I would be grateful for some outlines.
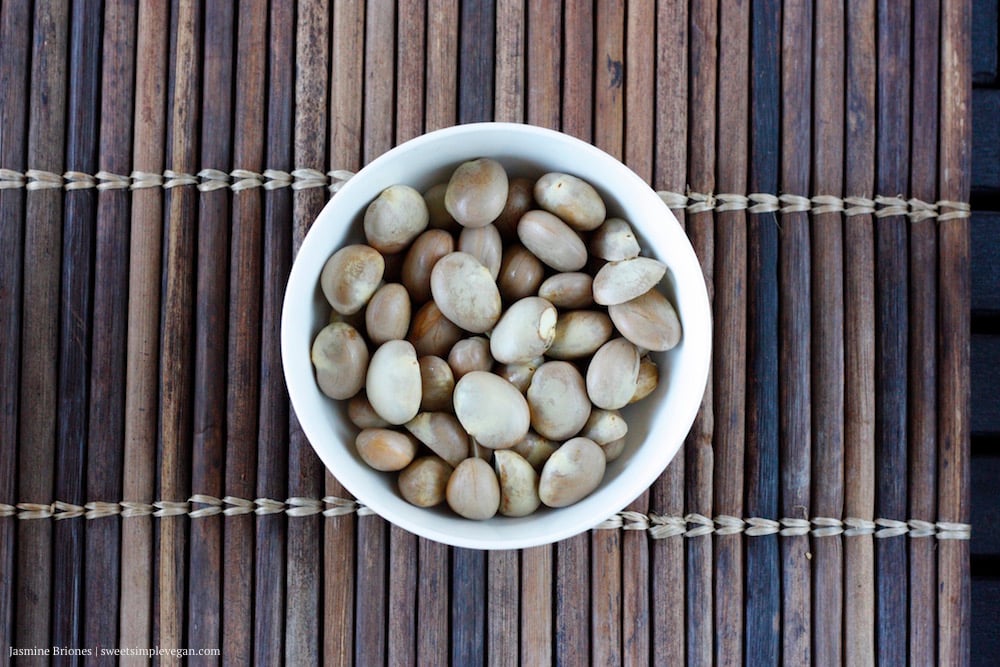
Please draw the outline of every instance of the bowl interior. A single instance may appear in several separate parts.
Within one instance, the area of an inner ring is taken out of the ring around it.
[[[701,401],[707,377],[711,338],[710,312],[704,280],[696,257],[679,223],[655,192],[633,172],[601,150],[567,135],[527,125],[496,123],[460,125],[430,133],[400,145],[370,163],[342,186],[317,217],[297,254],[287,284],[281,324],[282,357],[289,394],[300,425],[321,460],[350,493],[382,517],[420,536],[460,547],[488,549],[528,547],[552,542],[586,531],[629,504],[659,476],[684,441]],[[639,237],[643,255],[659,258],[669,267],[661,288],[675,305],[682,325],[682,341],[672,351],[652,354],[660,369],[660,384],[651,396],[622,410],[630,426],[624,453],[608,466],[603,483],[594,493],[572,506],[556,510],[544,508],[524,518],[497,517],[480,522],[459,518],[446,508],[424,509],[409,505],[395,490],[395,475],[371,470],[354,451],[355,428],[347,419],[345,406],[324,396],[317,387],[309,355],[313,337],[329,320],[330,309],[317,284],[326,259],[345,243],[362,241],[360,220],[367,205],[386,187],[402,182],[422,191],[448,178],[452,170],[463,161],[485,156],[499,160],[511,175],[537,177],[550,170],[571,173],[591,183],[605,199],[609,215],[628,219]]]

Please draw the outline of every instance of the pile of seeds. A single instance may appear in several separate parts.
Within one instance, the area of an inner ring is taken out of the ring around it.
[[[316,336],[311,352],[318,385],[329,398],[348,401],[348,417],[359,430],[354,443],[361,458],[374,469],[397,473],[401,497],[419,507],[444,504],[468,519],[528,515],[543,505],[562,508],[583,499],[601,484],[607,463],[622,453],[628,427],[620,409],[651,394],[658,382],[658,368],[647,352],[668,350],[680,341],[681,327],[674,307],[657,288],[667,269],[663,263],[643,255],[628,221],[607,216],[604,201],[590,184],[570,174],[548,173],[535,180],[509,176],[498,161],[484,157],[458,165],[448,180],[422,193],[402,183],[385,189],[365,210],[363,226],[367,243],[343,246],[328,259],[321,276],[321,288],[333,310],[331,320]]]

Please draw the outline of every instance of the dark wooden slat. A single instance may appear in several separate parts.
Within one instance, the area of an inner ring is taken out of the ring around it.
[[[125,436],[125,397],[121,390],[126,382],[129,275],[129,234],[130,202],[126,191],[104,191],[97,195],[96,249],[94,259],[94,323],[100,323],[93,340],[87,481],[87,500],[112,501],[122,497]],[[110,2],[105,5],[104,23],[103,66],[99,102],[97,85],[88,103],[100,108],[100,166],[113,173],[126,173],[131,162],[131,148],[118,138],[132,135],[133,113],[133,91],[136,2]],[[121,585],[121,524],[117,518],[87,526],[86,542],[83,645],[103,648],[116,646],[119,635],[119,593]]]
[[[692,190],[701,193],[715,192],[716,121],[717,89],[718,7],[713,3],[694,3],[690,8],[689,105],[693,111],[689,116],[688,181]],[[714,659],[713,540],[712,536],[699,536],[686,540],[687,554],[687,601],[686,654],[689,662],[708,663]],[[708,380],[700,409],[685,443],[686,513],[694,513],[714,518],[713,493],[714,452],[713,447],[714,421],[714,381]],[[712,211],[688,214],[686,221],[686,230],[704,274],[710,302],[714,304],[714,217]],[[709,369],[709,378],[714,377],[714,367]]]
[[[594,76],[594,145],[620,160],[623,152],[624,76],[624,1],[598,3],[595,10],[595,50],[596,60]],[[622,661],[622,536],[619,531],[598,530],[591,533],[591,659],[596,664],[614,665]]]
[[[25,210],[21,344],[19,441],[26,444],[18,454],[18,502],[51,503],[54,486],[54,461],[56,444],[59,295],[63,191],[58,189],[28,192]],[[63,172],[64,129],[66,121],[67,56],[69,4],[54,2],[35,5],[31,64],[31,86],[28,96],[30,110],[27,143],[27,166],[59,174]],[[17,570],[19,574],[15,640],[17,646],[51,646],[52,563],[52,526],[47,522],[26,522],[19,524]]]
[[[779,308],[779,410],[781,505],[781,517],[807,518],[811,516],[810,499],[811,424],[810,331],[810,245],[807,213],[791,212],[780,216],[779,283],[781,294]],[[780,188],[782,192],[808,193],[810,184],[810,109],[800,102],[812,98],[812,5],[795,1],[784,6],[782,38],[782,119]],[[809,551],[809,537],[792,535],[781,540],[783,605],[782,654],[785,663],[805,663],[811,660],[811,569],[806,555]]]
[[[900,216],[879,218],[876,227],[876,447],[877,482],[876,512],[879,517],[904,520],[907,512],[907,371],[908,323],[907,220]],[[878,2],[878,125],[876,163],[876,191],[881,192],[908,192],[909,115],[901,95],[909,99],[911,58],[909,47],[911,20],[908,10],[898,3]],[[907,641],[906,612],[907,577],[906,538],[900,536],[876,542],[877,630],[876,644],[880,661],[898,663],[906,659]],[[897,100],[888,110],[888,100]]]
[[[495,68],[495,81],[494,120],[502,122],[523,122],[525,113],[526,100],[525,81],[526,77],[525,38],[529,23],[525,18],[527,11],[526,3],[516,0],[498,0],[496,5]],[[559,54],[558,42],[548,45],[548,53]],[[557,12],[559,8],[550,4]]]
[[[714,372],[713,405],[714,431],[713,512],[717,515],[742,517],[744,513],[744,484],[747,340],[747,216],[745,211],[725,211],[716,215],[714,271],[715,289],[713,339]],[[748,116],[750,5],[733,2],[721,2],[719,12],[719,66],[716,161],[718,192],[746,192],[747,181]],[[717,664],[739,665],[743,662],[744,629],[744,540],[741,534],[717,536],[714,540],[715,660]]]
[[[873,520],[875,500],[874,419],[875,401],[874,286],[874,237],[872,215],[849,216],[844,225],[844,294],[845,422],[844,467],[850,474],[845,476],[844,516]],[[852,0],[846,6],[846,104],[853,111],[845,116],[845,195],[871,197],[874,187],[876,54],[875,47],[875,0]],[[872,538],[860,536],[844,541],[844,651],[846,661],[853,663],[870,660],[875,653],[874,546]]]
[[[562,131],[585,141],[591,141],[594,126],[593,115],[593,108],[591,104],[581,104],[579,100],[590,100],[593,96],[594,75],[592,66],[595,56],[594,30],[592,8],[586,0],[568,0],[564,3],[563,34],[574,38],[563,40],[562,120]]]
[[[501,666],[518,664],[520,642],[519,605],[520,600],[519,553],[514,550],[496,550],[487,553],[487,580],[486,611],[487,619],[486,628],[487,664]]]
[[[256,490],[258,415],[260,387],[262,265],[262,192],[256,188],[235,193],[232,198],[229,297],[224,494],[240,498],[250,498]],[[233,133],[233,164],[258,173],[264,168],[266,92],[264,88],[267,62],[267,3],[262,0],[240,0],[236,40]],[[253,578],[246,576],[222,576],[221,645],[224,663],[247,664],[253,655]],[[224,519],[221,572],[251,572],[255,569],[254,515],[240,515]]]
[[[415,616],[422,620],[417,627],[417,664],[446,664],[450,656],[449,637],[449,626],[451,599],[449,580],[451,570],[450,561],[450,549],[442,543],[421,539],[418,543],[419,570],[417,604]]]
[[[176,359],[178,363],[161,365],[160,408],[160,492],[162,499],[185,501],[191,494],[191,440],[193,375],[194,267],[198,192],[188,186],[171,189],[167,199],[165,270],[160,358]],[[171,120],[168,126],[169,168],[178,173],[191,173],[198,169],[197,124],[200,83],[200,10],[194,3],[180,1],[172,9],[171,67],[170,96]],[[158,601],[155,640],[165,646],[183,646],[186,602],[188,542],[187,518],[171,517],[159,522],[158,584],[156,591]]]
[[[778,517],[778,275],[778,226],[774,212],[749,215],[747,234],[747,316],[746,461],[746,512],[748,516]],[[750,80],[750,154],[749,187],[752,192],[777,192],[778,179],[780,84],[780,54],[771,47],[780,36],[780,4],[772,0],[751,5]],[[750,664],[775,664],[780,651],[780,599],[779,578],[773,575],[779,568],[778,536],[758,536],[746,541],[745,659]]]
[[[364,50],[364,6],[360,3],[338,3],[333,10],[331,68],[336,74],[330,82],[330,168],[357,170],[362,166],[363,106],[363,89],[365,77],[365,62],[356,56]],[[355,610],[355,588],[356,583],[355,526],[360,524],[351,515],[325,520],[324,525],[324,561],[326,570],[340,572],[339,577],[326,577],[324,581],[324,610],[327,628],[324,637],[324,653],[326,661],[335,664],[349,664],[354,654]],[[326,474],[326,494],[338,497],[347,497],[346,491],[332,475]],[[312,95],[323,95],[323,90],[315,90]]]
[[[908,422],[909,458],[908,517],[932,517],[936,515],[937,485],[937,412],[936,359],[938,340],[936,333],[937,269],[937,225],[933,219],[911,222],[909,226],[909,299]],[[937,153],[939,86],[939,57],[936,49],[914,48],[912,58],[912,107],[910,192],[914,198],[932,202],[937,194]],[[936,546],[930,539],[916,539],[909,542],[909,657],[911,664],[936,665]],[[939,25],[940,2],[913,3],[913,44],[940,44]]]
[[[314,664],[330,649],[324,638],[324,590],[320,559],[314,557],[324,549],[323,535],[324,521],[319,515],[298,518],[287,523],[287,550],[284,658],[288,664]],[[297,6],[294,144],[293,165],[319,168],[326,160],[327,146],[329,47],[329,13],[326,3],[308,1]],[[320,498],[324,488],[324,469],[292,412],[289,419],[288,492],[291,497]],[[297,253],[311,224],[326,202],[327,193],[317,188],[295,192],[293,203],[292,252]],[[348,641],[337,648],[341,660],[348,660],[353,651]],[[341,586],[349,579],[341,573],[331,579]]]
[[[227,313],[230,210],[229,193],[225,190],[204,191],[199,196],[195,275],[196,286],[195,309],[191,485],[194,493],[220,497],[224,494],[227,352]],[[200,117],[201,136],[199,166],[217,169],[231,160],[232,142],[231,129],[234,39],[234,3],[230,0],[206,5],[203,17],[203,91],[213,91],[203,96]],[[222,541],[222,516],[216,515],[191,522],[189,553],[191,568],[188,584],[188,636],[192,645],[216,648],[221,644]]]
[[[1000,52],[998,45],[998,39],[1000,28],[998,24],[998,0],[972,0],[972,13],[973,17],[971,37],[972,47],[972,80],[975,85],[987,85],[996,83],[997,76],[998,56]]]
[[[967,220],[947,220],[938,226],[938,329],[940,338],[949,340],[949,344],[940,346],[938,360],[938,520],[969,522],[970,439],[969,426],[969,333],[970,329],[969,294],[969,230]],[[968,34],[972,28],[969,2],[943,0],[941,17],[941,72],[939,194],[943,200],[966,201],[969,195],[972,133],[970,107],[971,76]],[[969,544],[963,540],[947,540],[938,546],[938,664],[967,664],[970,659],[969,631],[970,599]]]
[[[279,188],[265,193],[263,219],[263,287],[261,307],[262,327],[261,336],[260,411],[257,441],[256,497],[278,499],[287,498],[287,474],[289,419],[289,404],[282,373],[280,354],[280,317],[284,288],[291,261],[292,194],[288,188]],[[256,664],[279,664],[283,657],[286,566],[286,520],[280,514],[256,518],[256,555],[254,575],[253,656]],[[289,171],[293,165],[294,69],[295,8],[291,0],[270,2],[267,78],[267,107],[266,164],[271,168]]]
[[[996,379],[1000,370],[1000,335],[976,334],[971,337],[970,388],[971,394],[970,401],[971,423],[971,432],[995,434],[1000,433],[1000,404],[996,399]]]
[[[55,471],[55,497],[76,504],[84,504],[87,439],[87,421],[89,390],[93,243],[96,211],[96,192],[86,190],[67,193],[64,202],[62,241],[62,276],[60,289],[58,394],[56,456],[52,464]],[[65,165],[67,170],[91,173],[96,172],[99,105],[96,98],[99,85],[101,14],[81,1],[72,4],[70,21],[66,145]],[[52,643],[59,646],[81,646],[82,624],[84,530],[80,521],[59,522],[53,527],[52,602]]]
[[[19,404],[19,376],[21,340],[25,194],[22,188],[0,190],[0,245],[6,249],[5,259],[0,265],[0,338],[9,344],[8,352],[0,357],[0,442],[4,443],[0,448],[0,502],[11,505],[18,502],[17,472],[18,468],[17,443]],[[29,62],[28,58],[31,33],[31,5],[26,2],[5,2],[0,5],[0,40],[5,45],[0,51],[0,164],[22,171],[27,168],[26,142],[28,117]],[[5,646],[14,646],[15,628],[15,601],[18,583],[14,576],[2,576],[0,580],[0,635]],[[18,550],[16,539],[18,531],[16,518],[0,518],[0,569],[7,573],[14,573]]]
[[[971,306],[973,311],[1000,311],[1000,211],[977,212],[973,213],[970,223],[971,245]],[[972,409],[974,420],[977,411]]]
[[[811,360],[813,452],[812,452],[812,515],[823,517],[842,517],[844,498],[844,373],[843,221],[840,212],[814,214],[811,229]],[[817,3],[815,16],[812,175],[814,192],[838,196],[843,194],[844,116],[844,2],[834,1]],[[842,659],[843,579],[843,549],[840,537],[813,539],[814,576],[813,581],[813,659],[818,664],[840,664]]]
[[[976,89],[971,99],[972,125],[975,129],[972,135],[971,170],[971,189],[976,190],[994,192],[1000,191],[1000,125],[995,121],[1000,115],[1000,89]]]
[[[458,123],[466,123],[490,120],[493,115],[495,21],[495,0],[462,0],[460,4],[458,44]]]
[[[484,664],[487,656],[486,633],[486,576],[485,572],[486,552],[462,548],[453,548],[451,563],[451,601],[450,622],[451,638],[450,659],[452,664]]]
[[[427,17],[427,64],[426,75],[428,83],[425,104],[425,129],[429,131],[454,124],[457,118],[457,90],[458,70],[457,65],[459,0],[428,0]]]
[[[561,73],[561,59],[563,46],[562,25],[562,9],[559,4],[538,0],[528,3],[527,37],[526,110],[524,114],[529,123],[553,129],[559,129],[561,101],[560,93]]]
[[[688,110],[687,41],[688,11],[686,3],[660,3],[657,8],[656,25],[657,31],[655,149],[652,183],[654,188],[682,193],[687,183],[687,130]],[[650,659],[653,664],[681,664],[685,655],[685,604],[686,594],[683,538],[676,536],[666,539],[653,541],[650,554],[652,626]],[[685,465],[684,448],[681,447],[665,471],[650,489],[650,510],[669,516],[682,516],[684,512],[684,487]],[[683,225],[684,210],[675,210],[674,214]]]
[[[397,7],[397,25],[402,27],[397,33],[396,66],[396,143],[400,143],[419,135],[424,129],[425,61],[426,32],[423,28],[426,23],[426,6],[422,0],[403,0]],[[406,26],[416,26],[411,30]]]
[[[150,503],[155,500],[158,427],[158,403],[162,245],[163,241],[163,191],[159,188],[144,188],[132,193],[129,263],[129,297],[126,354],[125,409],[125,440],[123,458],[123,500]],[[161,174],[164,166],[167,89],[161,83],[167,79],[169,16],[170,6],[166,3],[141,3],[136,24],[136,51],[146,55],[136,60],[134,87],[135,110],[132,166],[139,171]],[[154,532],[152,517],[134,517],[122,524],[122,587],[120,599],[119,645],[125,647],[150,645],[152,641]]]

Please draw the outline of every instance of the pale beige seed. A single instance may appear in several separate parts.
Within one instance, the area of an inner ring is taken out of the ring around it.
[[[536,183],[534,189],[534,198],[542,208],[558,216],[575,229],[581,231],[595,230],[606,219],[606,207],[598,192],[588,182],[569,174],[553,172],[543,175]]]
[[[594,353],[586,372],[586,385],[589,398],[595,406],[608,410],[616,410],[628,404],[637,390],[640,364],[640,355],[636,346],[624,338],[618,337],[607,342]]]
[[[528,516],[538,508],[541,503],[538,494],[538,473],[527,460],[513,450],[496,450],[494,454],[494,465],[498,478],[500,489],[500,498],[499,513],[505,516],[516,517]]]
[[[500,269],[497,279],[500,292],[502,297],[506,302],[511,303],[519,299],[536,294],[545,276],[545,268],[541,261],[522,245],[518,244],[513,244],[504,251]],[[591,291],[588,285],[588,297]]]
[[[365,322],[369,340],[374,344],[379,345],[389,340],[404,339],[409,329],[411,314],[411,304],[408,292],[404,286],[398,283],[385,283],[372,296],[365,310]]]
[[[490,340],[480,335],[460,340],[453,346],[448,355],[448,363],[452,370],[456,382],[467,373],[474,371],[489,371],[493,364],[493,359],[490,353]]]
[[[592,255],[608,261],[617,261],[637,257],[640,252],[640,248],[637,237],[628,222],[621,218],[612,217],[606,220],[594,231],[589,244],[589,248]]]
[[[613,332],[613,323],[606,312],[598,310],[575,310],[561,313],[558,317],[554,339],[547,352],[548,357],[561,360],[581,359],[591,355],[610,338]]]
[[[369,363],[369,355],[367,346],[361,334],[353,327],[343,322],[333,322],[322,329],[315,338],[311,350],[311,359],[316,371],[316,380],[321,391],[330,398],[341,400],[350,398],[359,392],[364,385]]]
[[[453,414],[444,412],[421,412],[404,426],[407,431],[443,459],[452,465],[456,465],[470,455],[470,443],[469,436],[462,427],[458,420]]]
[[[613,305],[623,303],[639,296],[656,286],[665,275],[666,265],[656,259],[645,257],[637,257],[629,259],[609,262],[600,268],[593,280],[593,300],[600,305]]]
[[[656,362],[647,355],[645,355],[640,359],[640,364],[636,390],[630,400],[630,404],[643,399],[649,395],[657,388],[659,379],[659,370]]]
[[[404,249],[427,227],[429,216],[425,200],[421,194],[412,187],[400,183],[387,188],[367,207],[364,217],[363,226],[366,239],[369,245],[386,254],[397,253]]]
[[[357,435],[355,441],[356,449],[363,460],[371,467],[380,471],[396,471],[401,470],[410,464],[416,455],[418,447],[416,439],[408,434],[386,428],[370,428],[360,431]]]
[[[405,254],[401,269],[400,280],[409,292],[412,302],[418,305],[427,302],[431,297],[430,281],[431,271],[435,263],[441,258],[454,251],[455,245],[453,236],[442,229],[430,229],[425,231],[416,238]]]
[[[539,434],[552,440],[560,441],[577,435],[583,427],[589,417],[592,406],[587,394],[584,379],[574,365],[565,361],[547,361],[539,367],[533,376],[526,395],[528,405],[530,409],[530,427]]]
[[[677,346],[681,337],[681,325],[674,307],[665,296],[655,289],[651,289],[644,294],[624,303],[609,306],[608,311],[610,318],[621,334],[638,347],[654,351],[665,351]]]
[[[431,228],[457,232],[461,227],[448,211],[444,201],[448,183],[444,182],[433,185],[423,193],[424,200],[427,207],[429,216],[428,225]]]
[[[492,223],[502,212],[506,204],[508,192],[508,178],[504,167],[496,160],[489,158],[480,158],[462,163],[453,172],[448,184],[444,202],[447,210],[458,223],[465,227],[481,227]]]
[[[512,384],[491,372],[473,371],[462,377],[456,384],[454,392],[454,405],[455,413],[465,430],[482,446],[492,449],[511,447],[523,438],[529,430],[530,416],[528,404],[524,396]]]
[[[467,253],[477,258],[489,271],[495,281],[498,277],[502,260],[503,244],[500,234],[496,227],[492,224],[481,227],[464,227],[458,238],[457,250]]]
[[[509,364],[500,364],[495,367],[494,372],[499,376],[506,380],[516,387],[522,394],[526,392],[528,387],[535,372],[540,365],[546,361],[542,356],[524,362]]]
[[[419,507],[432,507],[444,502],[448,480],[453,472],[453,467],[439,457],[430,455],[417,458],[408,466],[400,472],[397,480],[400,493],[405,500]]]
[[[539,486],[539,495],[542,503],[550,507],[565,507],[581,500],[594,491],[600,484],[603,479],[607,462],[604,451],[594,441],[581,437],[577,437],[569,440],[559,447],[549,458],[541,472]]]
[[[599,445],[604,446],[614,441],[625,437],[628,431],[628,425],[620,411],[616,410],[607,410],[598,408],[592,410],[590,415],[580,434],[583,437],[589,438]]]
[[[430,301],[421,306],[412,319],[411,328],[407,339],[413,344],[418,356],[431,356],[446,357],[455,343],[462,338],[463,333],[454,323],[444,316],[434,301]]]
[[[541,210],[532,210],[524,214],[518,224],[517,232],[520,242],[546,265],[558,271],[567,272],[579,271],[586,265],[588,256],[585,244],[578,234],[561,219],[549,212]]]
[[[502,313],[502,302],[497,285],[489,270],[478,259],[466,253],[455,251],[438,260],[431,271],[431,293],[442,314],[460,328],[473,333],[484,333],[493,327]]]
[[[368,368],[365,386],[368,398],[378,415],[393,425],[402,425],[414,418],[419,410],[421,398],[421,376],[416,353],[412,344],[402,340],[391,340],[378,347],[372,355]]]
[[[545,279],[538,288],[538,296],[548,300],[559,309],[574,310],[589,308],[594,305],[593,296],[593,277],[586,272],[565,272],[555,274]]]
[[[517,177],[509,180],[507,200],[503,210],[493,224],[498,228],[503,239],[508,243],[517,240],[516,226],[522,215],[534,207],[533,193],[534,181],[524,177]]]
[[[626,437],[622,437],[605,444],[600,445],[604,453],[607,464],[616,460],[624,453],[626,442]]]
[[[431,355],[426,355],[418,358],[418,363],[420,368],[422,393],[420,410],[431,412],[450,411],[452,407],[452,397],[455,381],[452,370],[445,359]]]
[[[350,399],[348,403],[348,417],[352,424],[360,429],[371,428],[382,428],[391,426],[388,422],[381,418],[375,411],[364,392],[360,392]]]
[[[494,516],[500,507],[500,492],[499,481],[490,464],[480,458],[468,458],[460,463],[451,474],[446,489],[446,500],[450,508],[463,517],[474,520],[485,520]]]
[[[545,354],[554,340],[558,313],[554,306],[546,300],[539,297],[526,297],[511,305],[496,324],[489,339],[489,348],[493,358],[503,364],[526,363]]]
[[[352,244],[339,249],[331,255],[325,264],[320,277],[321,289],[334,311],[342,315],[351,315],[361,310],[372,296],[382,281],[385,269],[385,260],[377,250],[370,246],[362,244]]]
[[[529,431],[523,439],[516,444],[512,449],[518,453],[528,461],[536,470],[540,471],[545,463],[554,451],[558,448],[559,444],[554,441],[550,440],[539,435],[533,431]]]

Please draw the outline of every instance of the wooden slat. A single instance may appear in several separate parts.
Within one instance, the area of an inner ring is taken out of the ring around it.
[[[288,187],[268,191],[264,196],[262,273],[264,277],[261,304],[262,329],[261,333],[260,408],[257,443],[256,498],[287,499],[287,467],[289,424],[289,402],[282,376],[280,353],[280,315],[285,283],[291,262],[292,224],[292,196]],[[256,664],[279,664],[283,657],[285,603],[286,533],[285,518],[279,514],[256,518],[256,554],[254,575],[253,656]],[[271,168],[290,172],[293,164],[294,72],[295,7],[291,0],[270,2],[267,78],[267,123],[265,163]]]
[[[772,212],[749,214],[747,234],[747,346],[745,511],[748,516],[773,517],[778,515],[778,299],[778,229],[776,215]],[[780,2],[753,2],[751,10],[750,74],[751,78],[748,188],[754,192],[777,192],[778,178],[780,87],[780,54],[770,46],[780,38]],[[779,658],[781,637],[775,630],[780,626],[781,610],[780,580],[774,574],[779,568],[778,536],[770,535],[746,540],[745,658],[748,664],[775,664]]]
[[[232,197],[229,273],[225,455],[224,494],[239,498],[249,498],[256,493],[258,415],[260,403],[262,318],[261,297],[262,292],[263,194],[257,188],[236,192]],[[258,173],[264,169],[264,149],[266,100],[265,77],[267,62],[267,3],[262,0],[242,0],[237,7],[239,14],[235,37],[233,144],[233,162],[241,167]],[[229,576],[225,573],[250,572],[255,568],[254,516],[247,514],[224,519],[222,547],[221,635],[219,641],[225,660],[233,664],[249,663],[253,655],[253,581],[250,577]]]
[[[810,322],[810,241],[807,213],[790,212],[780,215],[779,232],[779,361],[780,503],[781,517],[807,518],[812,516],[810,503],[811,431]],[[812,99],[812,29],[813,9],[810,3],[792,2],[784,5],[782,36],[782,111],[780,191],[792,193],[809,193],[810,178],[811,113],[801,100]],[[805,663],[811,660],[811,570],[808,558],[809,538],[805,536],[788,536],[781,541],[782,563],[782,659],[786,664]]]
[[[123,477],[123,499],[132,502],[152,503],[156,498],[156,451],[158,436],[158,396],[160,335],[161,263],[163,236],[163,192],[159,187],[133,191],[132,198],[129,261],[128,329],[126,348],[125,408]],[[132,165],[135,170],[161,174],[165,161],[166,87],[161,84],[167,77],[169,7],[166,3],[144,2],[138,6],[136,29],[136,51],[147,55],[136,59],[134,91],[134,139]],[[152,639],[154,530],[152,517],[136,517],[122,524],[122,559],[119,632],[119,647],[147,646]]]
[[[936,358],[938,342],[936,329],[937,273],[937,228],[933,218],[921,221],[911,221],[909,227],[909,298],[908,421],[909,457],[908,516],[936,516],[937,494],[937,399]],[[939,55],[936,49],[914,48],[912,58],[912,117],[910,163],[910,193],[914,198],[934,202],[937,192],[938,134]],[[909,658],[912,664],[932,665],[936,663],[936,546],[930,539],[914,539],[908,544],[909,556]],[[913,3],[913,44],[936,44],[940,42],[939,27],[940,2]]]
[[[17,441],[19,406],[19,376],[21,342],[24,229],[20,221],[24,217],[25,193],[19,188],[0,190],[0,244],[7,249],[5,259],[0,266],[0,339],[8,342],[8,352],[0,357],[0,441],[8,444],[0,448],[0,502],[12,505],[19,501]],[[31,34],[31,6],[26,2],[5,2],[0,5],[0,40],[5,45],[0,54],[0,163],[22,171],[27,168],[26,138],[28,131],[29,49]],[[8,645],[13,645],[15,636],[15,601],[20,583],[13,577],[0,577],[0,634]],[[15,518],[0,519],[0,567],[6,572],[14,572],[18,549],[16,539],[19,531]]]
[[[844,491],[844,374],[843,224],[840,212],[814,214],[811,227],[811,354],[813,451],[812,456],[812,513],[819,517],[843,517]],[[843,192],[844,134],[844,4],[839,0],[817,3],[815,19],[812,175],[814,192],[841,197]],[[840,664],[842,659],[843,579],[843,553],[841,537],[813,539],[812,552],[814,563],[813,592],[813,658],[817,664]]]
[[[693,191],[703,193],[715,192],[717,81],[718,9],[715,3],[694,3],[690,8],[689,104],[692,111],[689,117],[688,183]],[[714,655],[713,545],[711,535],[687,539],[687,601],[686,654],[689,662],[700,663],[712,662]],[[714,363],[713,361],[702,403],[685,443],[686,513],[696,513],[706,517],[714,517],[713,496],[714,446]],[[686,221],[687,234],[701,265],[710,301],[714,304],[714,215],[712,211],[688,214]]]
[[[688,79],[687,62],[688,9],[686,3],[660,3],[657,8],[656,80],[655,93],[656,107],[653,174],[651,182],[653,188],[682,193],[686,187],[687,161]],[[652,626],[650,661],[654,664],[681,664],[685,655],[685,607],[686,591],[683,538],[677,536],[652,542],[650,555]],[[650,488],[650,510],[669,516],[682,516],[684,512],[684,487],[685,471],[684,448],[681,447],[665,471]],[[675,210],[674,214],[683,225],[684,210]]]
[[[193,386],[190,364],[193,353],[195,232],[197,217],[197,193],[193,188],[179,187],[171,190],[167,198],[164,297],[163,295],[161,358],[182,360],[178,364],[161,364],[160,407],[160,443],[159,489],[161,497],[174,501],[185,501],[191,494],[190,476],[192,411],[190,403]],[[200,11],[194,3],[182,0],[172,10],[170,122],[167,128],[169,152],[168,167],[179,174],[197,171],[197,124],[200,83]],[[154,640],[166,646],[179,646],[183,641],[186,603],[188,539],[186,517],[166,517],[159,525],[158,585],[156,589],[158,610]]]
[[[744,517],[744,486],[747,338],[747,217],[744,210],[718,212],[715,229],[713,343],[714,369],[713,406],[714,432],[713,511],[715,515]],[[745,192],[747,187],[749,74],[750,5],[723,1],[719,9],[719,65],[716,162],[718,192]],[[744,640],[744,543],[742,534],[716,536],[714,541],[715,659],[717,664],[737,665],[742,663]]]
[[[844,225],[844,332],[845,386],[844,465],[845,470],[844,515],[873,521],[875,508],[875,416],[874,239],[872,215],[863,214],[848,218]],[[852,0],[846,6],[846,105],[855,111],[845,118],[845,195],[870,198],[874,195],[875,113],[876,95],[875,0]],[[844,656],[846,661],[857,664],[870,664],[875,653],[874,545],[871,537],[859,536],[844,543]]]
[[[196,287],[194,344],[191,482],[193,492],[218,497],[224,496],[225,461],[226,394],[228,331],[228,263],[231,216],[228,190],[202,191],[198,203],[195,279]],[[206,6],[203,16],[204,29],[202,88],[212,94],[203,96],[200,117],[200,165],[210,168],[226,164],[232,153],[232,106],[235,5],[231,0],[226,0]],[[191,522],[189,556],[198,567],[192,567],[188,581],[188,609],[187,632],[193,646],[220,647],[222,615],[222,515],[213,515]]]
[[[907,504],[908,437],[907,430],[907,359],[908,311],[907,220],[901,216],[879,218],[876,225],[876,451],[877,481],[876,512],[879,517],[902,520],[906,518]],[[911,20],[908,9],[899,3],[879,2],[877,6],[877,40],[878,56],[876,182],[876,192],[908,192],[909,115],[908,108],[911,57],[909,47]],[[898,536],[876,542],[877,630],[876,643],[879,661],[898,663],[906,659],[906,589],[907,583],[906,538]],[[887,100],[896,100],[889,111]]]
[[[28,193],[24,214],[23,309],[21,328],[20,408],[18,439],[27,445],[21,448],[18,459],[18,501],[49,503],[54,490],[54,461],[56,443],[59,287],[61,263],[61,224],[63,212],[63,192],[49,189]],[[27,137],[27,163],[30,167],[62,174],[66,107],[68,28],[69,5],[59,2],[44,2],[34,6],[33,47],[30,60],[29,123]],[[46,522],[19,525],[17,569],[19,573],[15,639],[18,646],[49,646],[52,640],[52,525]]]
[[[321,646],[322,628],[326,625],[324,601],[339,597],[324,590],[324,580],[340,590],[347,585],[353,587],[349,570],[342,569],[354,563],[336,563],[337,577],[323,578],[318,553],[322,553],[324,521],[319,514],[287,522],[286,604],[284,646],[284,660],[291,664],[311,664],[319,661],[323,652],[331,647],[325,643]],[[329,12],[325,2],[302,2],[297,5],[296,44],[295,112],[293,165],[322,165],[326,157],[327,137],[329,65]],[[290,497],[320,498],[324,490],[324,469],[292,412],[289,419],[288,476],[288,493]],[[327,194],[320,187],[296,191],[293,198],[292,250],[293,256],[300,247],[311,224],[325,203]],[[326,659],[350,660],[352,644],[347,642],[334,648],[340,652]],[[329,610],[333,614],[346,612],[337,606]]]
[[[84,190],[67,193],[63,203],[62,260],[59,318],[59,354],[55,473],[54,496],[75,504],[85,503],[85,465],[88,435],[88,404],[90,385],[91,299],[93,289],[109,292],[109,284],[92,283],[96,206],[96,193]],[[72,6],[70,18],[66,143],[65,165],[68,170],[90,173],[96,172],[99,113],[97,102],[101,62],[100,51],[101,14],[78,2]],[[98,542],[100,535],[85,535],[79,522],[61,522],[53,527],[52,602],[52,643],[61,646],[80,646],[82,634],[83,566],[84,541],[89,540],[101,553],[89,569],[95,574],[98,569],[117,562],[117,544],[114,558],[108,558],[109,542]],[[107,408],[118,386],[106,373],[109,368],[107,354],[94,362],[95,402]],[[112,439],[92,446],[114,456],[120,450]],[[113,335],[119,332],[112,326],[108,339],[118,342]],[[93,586],[97,577],[87,577],[86,584]],[[109,497],[116,497],[120,491],[113,488]],[[113,531],[103,537],[114,539]]]

